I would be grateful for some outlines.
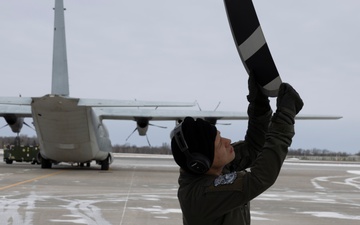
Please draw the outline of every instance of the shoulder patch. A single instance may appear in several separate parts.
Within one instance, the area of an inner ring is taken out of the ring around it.
[[[215,179],[214,182],[214,186],[216,187],[221,185],[225,185],[232,184],[235,180],[237,177],[237,173],[235,172],[231,172],[233,173],[228,173],[220,176]]]

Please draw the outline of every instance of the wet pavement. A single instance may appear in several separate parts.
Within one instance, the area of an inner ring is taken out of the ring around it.
[[[39,165],[32,165],[28,163],[14,163],[10,165],[0,162],[0,225],[5,224],[113,224],[121,225],[134,224],[173,224],[182,224],[181,213],[176,195],[177,189],[178,167],[170,156],[146,155],[125,155],[121,154],[116,156],[109,171],[101,171],[99,165],[93,165],[89,168],[74,166],[67,164],[54,165],[52,169],[41,169]],[[286,161],[279,177],[274,186],[251,202],[252,225],[290,224],[294,225],[299,224],[344,224],[351,225],[360,223],[360,164],[331,163],[296,161]]]

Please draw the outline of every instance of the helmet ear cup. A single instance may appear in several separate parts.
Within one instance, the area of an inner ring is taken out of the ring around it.
[[[203,154],[194,152],[195,153],[190,153],[187,157],[187,167],[193,172],[197,174],[202,174],[207,172],[210,168],[210,160],[205,156]]]

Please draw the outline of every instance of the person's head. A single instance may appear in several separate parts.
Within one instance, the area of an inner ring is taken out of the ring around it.
[[[211,168],[214,166],[218,166],[224,162],[228,163],[232,161],[234,157],[233,151],[229,139],[221,138],[220,134],[217,130],[216,127],[208,122],[201,119],[194,119],[190,117],[186,117],[183,122],[176,126],[174,130],[171,133],[171,147],[173,156],[176,163],[184,170],[196,174],[204,174]]]

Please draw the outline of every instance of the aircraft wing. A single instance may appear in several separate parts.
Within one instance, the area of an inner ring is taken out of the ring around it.
[[[153,109],[142,109],[120,108],[106,107],[108,108],[96,108],[95,106],[94,110],[99,116],[101,119],[120,120],[135,120],[138,118],[147,118],[150,120],[183,120],[187,116],[198,118],[208,119],[223,120],[248,120],[248,115],[244,112],[218,111],[207,111],[185,110],[169,110],[161,109],[163,110]],[[341,116],[329,115],[304,115],[298,114],[295,119],[298,120],[334,120],[342,118]]]
[[[127,100],[120,100],[90,99],[80,98],[78,104],[80,106],[101,107],[192,107],[196,105],[196,102],[173,102],[153,101],[149,101]]]
[[[31,110],[31,106],[29,105],[1,105],[0,103],[0,116],[4,116],[10,114],[16,115],[18,117],[32,117]]]
[[[246,113],[236,112],[231,112],[225,111],[227,112],[217,111],[207,111],[185,110],[165,110],[145,109],[111,108],[93,108],[95,112],[99,115],[101,119],[126,120],[136,120],[136,118],[147,118],[151,120],[183,120],[187,116],[198,118],[207,118],[227,120],[246,120],[248,117]]]
[[[331,115],[313,115],[303,114],[299,114],[294,118],[297,120],[335,120],[343,118],[341,117],[343,116]]]
[[[178,102],[145,101],[112,100],[92,99],[82,99],[78,99],[78,106],[82,106],[93,107],[94,111],[98,114],[101,119],[126,120],[136,120],[136,118],[147,118],[150,120],[181,120],[188,116],[196,118],[219,120],[247,120],[248,118],[247,114],[243,112],[217,111],[178,110],[150,109],[129,108],[133,107],[190,107],[195,105],[195,102],[190,103]],[[32,117],[30,105],[34,98],[26,97],[0,97],[0,116],[8,114],[13,114],[19,117]],[[321,115],[299,115],[295,118],[298,120],[330,120],[343,118],[339,116]]]
[[[100,99],[91,99],[79,98],[78,101],[78,106],[101,107],[192,107],[196,105],[196,102],[174,102],[154,101],[149,101],[127,100],[122,100]],[[30,105],[33,99],[34,98],[28,97],[0,97],[0,105]]]

